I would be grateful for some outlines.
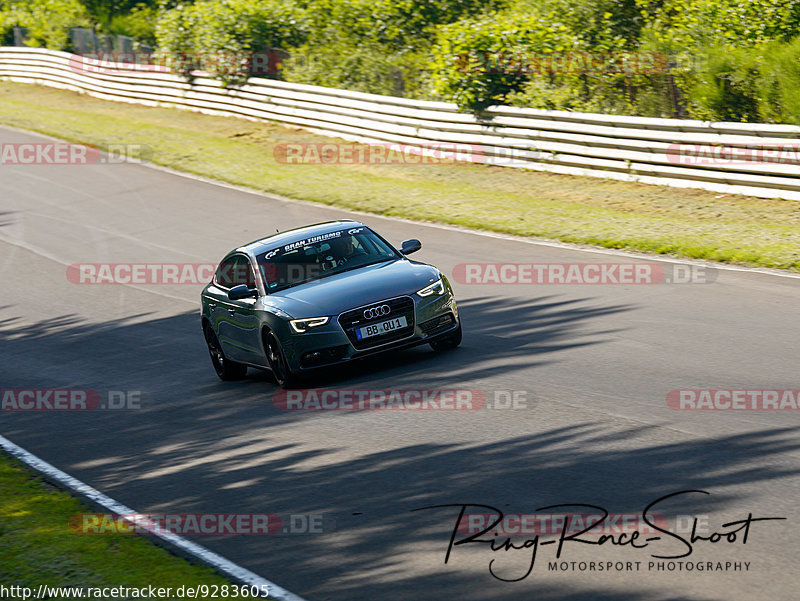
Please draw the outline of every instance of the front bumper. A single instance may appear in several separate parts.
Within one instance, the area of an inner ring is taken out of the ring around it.
[[[409,296],[394,297],[362,307],[356,307],[330,319],[328,324],[302,334],[291,334],[284,344],[284,353],[291,369],[298,372],[335,365],[375,354],[429,343],[448,336],[458,329],[460,323],[457,306],[452,291],[448,289],[444,294],[432,298]],[[392,308],[389,317],[405,315],[409,323],[407,327],[387,335],[379,336],[372,340],[357,340],[355,329],[371,322],[380,322],[382,318],[371,320],[358,319],[358,313],[363,313],[364,307],[387,304]]]

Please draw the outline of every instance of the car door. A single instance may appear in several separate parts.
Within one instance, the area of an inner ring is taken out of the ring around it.
[[[227,310],[228,299],[227,294],[232,285],[231,274],[233,270],[234,257],[226,257],[217,268],[210,284],[203,290],[203,313],[208,319],[218,339],[221,339],[227,328],[225,321],[228,315]]]
[[[235,286],[245,284],[251,289],[256,289],[254,270],[248,257],[243,254],[235,254],[224,261],[220,266],[217,277],[218,285],[226,293],[217,300],[218,338],[226,356],[232,360],[260,365],[264,364],[264,355],[261,348],[259,329],[255,311],[256,298],[249,298],[234,300],[228,299],[227,292]]]

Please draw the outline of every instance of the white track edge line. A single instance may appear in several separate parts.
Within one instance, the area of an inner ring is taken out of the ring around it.
[[[264,578],[199,545],[171,532],[154,532],[147,535],[158,539],[167,546],[174,548],[234,580],[246,585],[256,587],[267,586],[269,590],[269,600],[282,601],[306,601],[300,597]],[[0,447],[8,453],[32,469],[43,475],[47,479],[91,502],[104,508],[117,515],[135,514],[138,513],[41,459],[0,435]]]

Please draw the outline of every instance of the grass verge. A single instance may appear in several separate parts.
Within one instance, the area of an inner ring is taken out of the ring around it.
[[[26,587],[36,591],[40,585],[63,587],[170,587],[174,590],[182,586],[215,585],[221,586],[232,584],[210,569],[189,563],[139,536],[122,534],[90,535],[76,534],[70,527],[70,517],[92,511],[79,500],[51,486],[14,459],[0,451],[0,585]]]
[[[103,147],[109,143],[149,145],[154,163],[275,194],[382,215],[457,225],[478,229],[645,252],[800,271],[800,202],[725,195],[708,192],[471,164],[435,165],[294,165],[276,161],[274,153],[277,144],[335,141],[294,128],[227,117],[216,117],[168,108],[153,108],[99,100],[83,95],[39,86],[0,82],[0,123],[49,134],[66,140]]]

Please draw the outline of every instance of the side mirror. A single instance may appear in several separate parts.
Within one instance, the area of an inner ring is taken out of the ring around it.
[[[237,285],[229,290],[228,295],[229,300],[235,301],[247,298],[253,298],[257,297],[257,290],[248,288],[248,285]]]
[[[402,255],[408,255],[417,251],[421,249],[422,246],[420,241],[416,239],[402,241],[401,250]]]

